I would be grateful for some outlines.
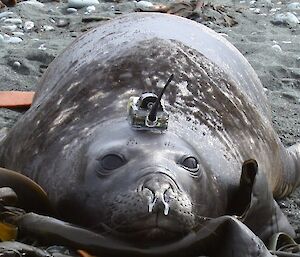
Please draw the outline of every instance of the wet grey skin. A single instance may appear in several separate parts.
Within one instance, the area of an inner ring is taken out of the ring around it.
[[[144,132],[132,130],[126,119],[120,119],[108,124],[105,123],[97,128],[95,132],[97,136],[86,150],[87,164],[84,175],[84,181],[89,187],[89,195],[86,195],[85,201],[86,207],[81,215],[87,216],[86,210],[95,210],[90,216],[90,220],[96,221],[98,217],[102,217],[98,224],[87,224],[97,230],[105,230],[128,239],[134,239],[142,237],[145,242],[164,241],[184,236],[201,224],[201,216],[208,216],[217,217],[220,211],[224,211],[225,204],[222,200],[221,190],[218,190],[211,173],[205,173],[202,164],[194,162],[199,159],[196,150],[183,139],[171,132],[163,133]],[[207,206],[205,197],[199,193],[199,186],[207,193],[218,200],[218,204]],[[100,200],[93,195],[99,194],[99,184],[101,184]],[[101,150],[98,145],[102,145]]]
[[[268,191],[276,198],[284,197],[299,185],[300,160],[300,145],[285,149],[272,127],[268,105],[259,79],[244,57],[230,43],[213,31],[192,21],[171,15],[135,13],[108,22],[82,35],[51,63],[40,83],[32,106],[9,133],[0,145],[0,166],[18,171],[34,180],[46,191],[51,202],[60,215],[65,220],[126,241],[134,241],[138,247],[166,244],[177,240],[202,227],[204,217],[213,218],[227,214],[240,216],[250,206],[244,222],[255,234],[266,240],[273,232],[284,231],[292,235],[293,231]],[[127,106],[130,96],[139,96],[144,92],[154,92],[158,95],[171,73],[175,76],[163,97],[166,108],[170,116],[168,129],[162,133],[133,130],[128,121]],[[255,180],[257,191],[251,197],[251,183]],[[247,173],[246,179],[241,176],[243,169]],[[249,159],[258,165],[249,165]],[[251,170],[255,171],[251,181]],[[259,217],[265,222],[261,225]]]

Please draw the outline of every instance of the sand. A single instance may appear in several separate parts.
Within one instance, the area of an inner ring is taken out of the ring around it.
[[[237,47],[248,60],[257,73],[263,84],[271,106],[274,125],[283,143],[288,146],[300,141],[300,24],[291,22],[287,24],[277,24],[281,21],[274,22],[276,15],[290,12],[300,19],[300,7],[292,10],[290,4],[296,1],[282,2],[276,0],[240,1],[222,0],[212,2],[213,6],[225,5],[220,13],[211,7],[206,9],[201,17],[196,14],[192,15],[193,19],[200,21],[220,33]],[[32,1],[18,3],[15,7],[1,9],[0,16],[5,12],[13,12],[5,18],[21,18],[22,24],[12,32],[10,27],[3,27],[11,24],[5,23],[3,18],[0,18],[0,33],[18,37],[23,40],[18,43],[1,43],[0,37],[0,90],[35,90],[38,81],[49,64],[67,45],[83,32],[123,13],[133,12],[136,6],[135,2],[100,2],[95,11],[90,13],[84,7],[74,14],[66,12],[67,2],[45,2],[41,4]],[[291,196],[279,203],[297,231],[300,226],[300,188]],[[0,109],[0,136],[2,131],[10,128],[22,114],[13,110]],[[234,26],[228,28],[223,16],[231,17],[238,23]],[[97,18],[98,21],[86,21],[92,17]],[[34,27],[30,28],[28,21],[34,22]],[[168,4],[173,3],[165,0],[163,3]],[[24,32],[23,36],[17,33]],[[7,36],[5,40],[12,39]]]

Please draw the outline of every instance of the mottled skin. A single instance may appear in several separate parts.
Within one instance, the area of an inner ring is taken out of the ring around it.
[[[295,146],[291,152],[285,149],[272,127],[269,111],[260,81],[246,60],[231,44],[211,30],[199,24],[179,17],[160,14],[131,14],[107,23],[83,35],[67,48],[49,67],[40,84],[33,105],[12,130],[0,146],[0,166],[19,171],[36,181],[48,194],[50,199],[63,219],[121,237],[140,239],[139,245],[155,245],[179,238],[200,227],[204,217],[216,217],[226,214],[241,214],[232,207],[240,188],[240,179],[243,163],[250,159],[256,160],[259,168],[256,181],[262,201],[259,215],[263,215],[266,191],[270,189],[276,198],[288,195],[299,183],[299,146]],[[145,92],[159,92],[171,73],[175,74],[174,79],[164,96],[167,110],[170,114],[169,129],[164,133],[133,131],[127,120],[127,103],[130,96],[138,96]],[[280,231],[293,232],[275,203],[270,208],[275,221],[263,232],[255,225],[257,217],[251,216],[246,224],[264,239],[274,232]],[[102,159],[109,154],[122,156],[124,163],[116,169],[103,170]],[[199,168],[195,174],[182,164],[186,155],[198,159]]]

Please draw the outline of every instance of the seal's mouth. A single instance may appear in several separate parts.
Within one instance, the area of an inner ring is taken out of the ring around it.
[[[119,226],[115,228],[112,228],[104,224],[101,224],[105,232],[100,234],[104,235],[104,233],[122,240],[130,242],[139,246],[157,246],[176,241],[182,238],[188,234],[189,230],[185,227],[177,222],[173,219],[166,218],[164,215],[157,213],[156,215],[152,215],[144,219],[140,219],[127,225]]]
[[[141,229],[136,231],[124,232],[115,232],[115,236],[117,233],[117,237],[123,240],[136,244],[140,247],[149,246],[154,246],[163,245],[180,239],[186,234],[183,234],[168,230],[164,228],[158,227],[148,227],[150,228]]]

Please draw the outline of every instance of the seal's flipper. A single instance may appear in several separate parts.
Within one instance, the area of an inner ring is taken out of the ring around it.
[[[293,192],[296,188],[300,186],[300,143],[297,143],[283,150],[282,159],[285,159],[282,175],[282,178],[278,181],[278,185],[275,188],[273,192],[273,196],[277,199],[283,198]]]
[[[294,170],[297,184],[294,186],[297,187],[300,185],[300,143],[298,143],[293,145],[288,148],[287,149],[287,150],[291,157],[293,163],[291,164],[294,165]]]
[[[280,232],[284,232],[292,236],[295,236],[295,232],[273,198],[272,190],[269,188],[266,176],[264,172],[259,170],[259,164],[254,160],[248,160],[243,163],[241,176],[239,189],[237,191],[235,195],[236,198],[231,200],[236,203],[231,207],[230,214],[239,216],[239,220],[243,222],[247,226],[259,237],[265,242],[275,233]],[[256,217],[258,212],[260,215],[259,219]]]
[[[249,206],[241,216],[241,221],[247,226],[259,237],[264,241],[268,240],[274,233],[280,232],[284,232],[288,234],[293,237],[295,236],[294,230],[280,209],[277,203],[273,198],[273,194],[268,184],[267,180],[266,175],[263,171],[259,170],[259,163],[257,167],[253,166],[254,170],[256,167],[256,174],[254,178]],[[246,161],[243,166],[247,164],[246,168],[250,168]],[[260,215],[259,219],[257,219],[258,212]]]
[[[252,159],[247,161],[243,163],[241,176],[240,179],[240,185],[238,189],[234,195],[234,199],[230,200],[231,205],[230,205],[228,210],[228,214],[232,215],[241,216],[249,207],[251,200],[251,199],[255,178],[258,171],[258,165],[256,161]]]

